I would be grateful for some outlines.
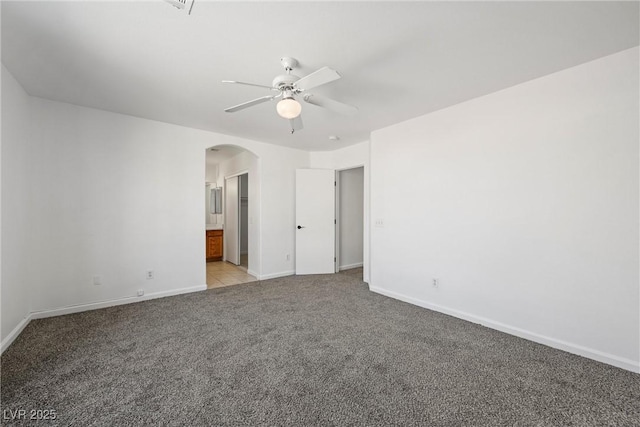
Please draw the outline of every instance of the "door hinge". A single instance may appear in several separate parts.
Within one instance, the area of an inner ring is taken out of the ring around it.
[[[337,224],[337,220],[335,218],[334,220],[334,224]]]
[[[334,263],[337,261],[335,256],[334,259]]]
[[[334,186],[337,186],[337,181],[334,181]]]

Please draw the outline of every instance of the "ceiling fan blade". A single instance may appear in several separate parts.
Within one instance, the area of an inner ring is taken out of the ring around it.
[[[321,107],[326,108],[335,112],[346,115],[353,115],[358,112],[358,108],[350,105],[346,104],[327,98],[312,94],[305,94],[303,98],[305,102]]]
[[[330,82],[341,78],[340,74],[336,71],[328,67],[324,67],[306,76],[301,78],[294,83],[295,87],[301,90],[307,90]]]
[[[291,127],[291,133],[294,133],[295,131],[302,130],[303,128],[303,123],[300,115],[295,118],[289,120]]]
[[[224,83],[237,84],[244,85],[258,87],[265,88],[273,90],[277,90],[276,89],[270,86],[256,84],[243,82],[238,81],[224,80],[221,82]]]
[[[269,101],[275,98],[274,96],[265,96],[253,100],[236,105],[225,109],[224,111],[227,112],[235,112],[249,107]]]

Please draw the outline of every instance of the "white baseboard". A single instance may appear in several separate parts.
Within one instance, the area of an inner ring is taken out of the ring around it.
[[[1,342],[1,352],[5,351],[28,324],[33,319],[39,319],[81,312],[143,301],[189,293],[207,290],[207,285],[201,285],[187,288],[182,288],[152,293],[141,296],[131,296],[109,300],[73,305],[51,309],[41,310],[32,312],[20,322],[8,336]]]
[[[287,271],[262,275],[260,276],[255,276],[260,280],[265,280],[269,279],[282,277],[294,275],[296,271],[292,270],[291,271]]]
[[[564,341],[542,335],[479,316],[435,304],[382,288],[373,286],[370,286],[370,290],[376,293],[406,302],[415,305],[475,323],[516,336],[561,350],[611,365],[640,374],[640,363],[636,361]]]
[[[347,270],[356,268],[363,267],[363,263],[361,262],[359,263],[351,264],[340,266],[339,267],[339,271]]]
[[[44,318],[92,310],[149,300],[182,294],[206,290],[208,285],[202,285],[186,288],[182,288],[146,294],[142,296],[131,296],[115,299],[84,304],[72,305],[53,309],[31,312],[32,319]]]
[[[13,342],[20,334],[29,323],[32,320],[31,313],[19,322],[19,323],[8,335],[0,344],[0,354],[4,353],[4,352]]]

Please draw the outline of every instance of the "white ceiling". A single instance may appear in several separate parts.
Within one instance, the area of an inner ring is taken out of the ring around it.
[[[196,0],[191,16],[161,0],[114,2],[78,1],[60,2],[2,1],[2,61],[31,95],[308,150],[329,150],[367,140],[371,131],[594,59],[639,45],[639,2],[335,2],[265,2],[219,2]],[[224,108],[268,94],[267,89],[220,83],[225,79],[269,85],[275,76],[283,73],[279,60],[283,56],[296,57],[302,66],[294,73],[301,77],[325,65],[340,71],[342,79],[317,88],[312,92],[360,107],[355,117],[344,117],[303,102],[304,129],[291,135],[287,121],[277,116],[273,101],[234,113],[223,113]],[[328,135],[339,135],[340,142],[328,141]]]

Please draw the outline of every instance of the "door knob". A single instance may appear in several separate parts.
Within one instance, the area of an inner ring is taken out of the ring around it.
[[[306,227],[304,226],[298,225],[297,228],[297,229],[301,229]]]

